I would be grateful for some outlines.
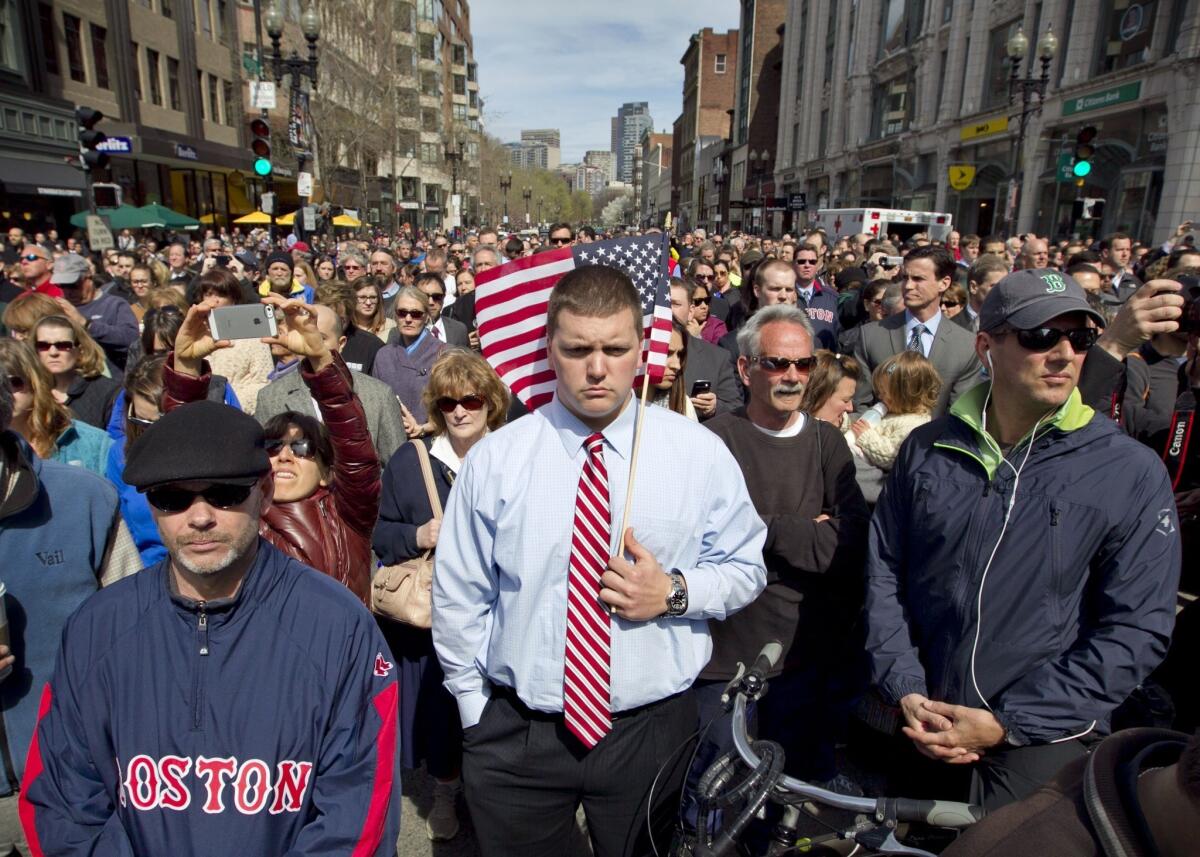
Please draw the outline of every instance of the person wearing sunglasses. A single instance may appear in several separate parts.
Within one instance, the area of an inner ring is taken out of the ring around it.
[[[797,304],[808,312],[816,336],[815,347],[836,351],[840,332],[840,319],[838,309],[838,291],[818,276],[822,270],[821,255],[814,245],[806,243],[797,248],[793,261],[793,267],[796,273],[796,284]]]
[[[29,340],[46,370],[53,376],[56,395],[69,408],[76,419],[102,430],[108,426],[114,402],[120,390],[120,384],[104,375],[106,364],[103,350],[84,329],[65,316],[55,315],[40,319],[34,326]]]
[[[689,776],[695,783],[710,762],[731,749],[729,715],[722,710],[721,695],[748,650],[758,651],[770,640],[784,641],[784,653],[771,679],[773,691],[757,703],[758,737],[782,743],[791,772],[808,780],[825,781],[835,776],[834,747],[840,735],[835,675],[857,656],[851,628],[861,607],[849,594],[859,577],[869,513],[856,479],[850,449],[836,427],[800,410],[815,363],[812,326],[807,313],[796,305],[778,304],[760,308],[739,330],[737,372],[749,395],[745,406],[705,423],[731,452],[768,530],[762,556],[769,576],[765,591],[745,609],[713,625],[713,654],[696,687],[702,725],[716,717],[699,748]],[[779,259],[783,271],[792,267]]]
[[[689,318],[687,327],[690,334],[714,345],[718,344],[723,336],[728,332],[724,322],[711,311],[714,304],[709,282],[697,278],[691,287]],[[728,305],[721,302],[727,310]]]
[[[381,855],[394,849],[400,814],[397,740],[398,698],[395,662],[372,616],[347,589],[279,548],[267,523],[279,502],[263,430],[253,418],[216,402],[182,403],[168,393],[167,413],[131,445],[125,477],[146,496],[169,555],[82,607],[63,636],[59,665],[49,681],[35,733],[43,768],[28,773],[22,790],[25,830],[52,854],[79,847],[123,853],[208,852],[226,850],[231,842],[253,854],[288,854],[311,847],[327,853],[354,842],[361,854]],[[344,371],[314,348],[320,383]],[[304,303],[274,298],[281,313],[303,311]],[[319,342],[299,319],[288,330]],[[192,321],[204,326],[203,310],[194,307]],[[337,399],[354,402],[347,383]],[[198,379],[179,376],[185,387]]]
[[[434,485],[443,508],[468,451],[486,435],[504,425],[510,398],[507,388],[483,358],[463,349],[444,350],[432,366],[423,399],[434,429],[430,435],[403,445],[389,461],[384,473],[380,514],[372,540],[374,551],[384,565],[396,565],[437,547],[442,519],[434,517],[415,444],[423,444],[430,460]],[[416,769],[424,762],[430,775],[436,780],[432,807],[425,821],[427,835],[433,842],[454,839],[460,826],[455,804],[461,789],[462,732],[453,696],[443,686],[444,677],[433,648],[431,631],[389,621],[382,626],[388,643],[400,662],[402,768]]]
[[[137,340],[139,329],[138,322],[129,304],[121,298],[106,294],[97,287],[88,261],[77,254],[65,254],[55,261],[51,281],[63,290],[65,297],[56,299],[61,313],[88,331],[89,335],[103,348],[109,360],[120,370],[125,367],[130,346]]]
[[[6,854],[31,854],[17,815],[18,787],[27,772],[27,757],[45,697],[46,683],[51,679],[64,628],[75,611],[100,589],[136,572],[142,567],[119,512],[116,495],[106,480],[79,467],[41,458],[11,424],[16,404],[7,371],[0,371],[0,555],[3,559],[4,601],[8,622],[0,649],[0,680],[3,688],[4,730],[0,734],[0,814],[0,843]]]
[[[943,764],[967,765],[972,799],[990,811],[1027,796],[1110,731],[1113,712],[1162,661],[1174,626],[1181,556],[1178,523],[1170,479],[1157,454],[1126,435],[1109,415],[1086,406],[1077,387],[1084,361],[1104,321],[1076,282],[1057,270],[1016,271],[997,282],[983,303],[974,348],[990,375],[956,402],[949,415],[911,432],[896,460],[873,520],[867,564],[867,647],[873,681],[886,702],[901,709],[905,743],[935,764],[916,765],[910,750],[903,773],[928,785],[943,782]],[[949,799],[965,799],[965,792],[942,791]]]
[[[30,344],[9,339],[0,339],[0,372],[5,375],[14,394],[16,406],[12,416],[11,429],[23,437],[36,454],[42,458],[79,466],[98,475],[103,475],[112,440],[103,430],[75,419],[70,410],[55,397],[53,376],[42,365]]]
[[[400,401],[406,434],[411,438],[423,436],[433,430],[423,400],[423,394],[433,362],[448,345],[431,334],[428,323],[431,310],[429,294],[414,286],[405,286],[397,293],[394,309],[397,326],[389,342],[377,353],[371,375],[389,385]]]
[[[64,293],[61,288],[52,282],[51,278],[54,261],[49,251],[40,244],[26,244],[22,249],[19,259],[20,271],[25,290],[47,295],[53,298],[62,298]]]
[[[450,294],[445,289],[445,279],[440,273],[424,272],[415,277],[415,286],[426,294],[429,300],[429,316],[427,322],[430,333],[437,339],[449,345],[466,348],[470,346],[468,331],[464,324],[443,314],[443,310]]]
[[[368,430],[365,412],[353,389],[350,372],[338,354],[332,351],[318,327],[315,312],[302,302],[272,295],[265,299],[288,321],[274,341],[302,359],[299,371],[319,409],[321,420],[292,410],[272,417],[263,428],[274,481],[273,503],[263,512],[262,535],[282,551],[344,583],[363,603],[368,605],[371,563],[370,536],[378,510],[380,464]],[[205,398],[210,376],[205,359],[230,343],[213,341],[206,322],[211,307],[202,303],[190,309],[176,338],[173,352],[164,371],[164,411],[169,413],[175,405]]]

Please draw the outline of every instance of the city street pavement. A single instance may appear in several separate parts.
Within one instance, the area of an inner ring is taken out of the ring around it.
[[[479,849],[464,801],[460,799],[459,808],[462,827],[458,835],[450,842],[433,843],[428,838],[425,828],[425,817],[432,805],[433,795],[433,779],[423,769],[416,771],[404,771],[401,833],[397,841],[397,857],[478,857]],[[591,851],[581,832],[573,841],[566,843],[562,851],[563,857],[590,857]]]

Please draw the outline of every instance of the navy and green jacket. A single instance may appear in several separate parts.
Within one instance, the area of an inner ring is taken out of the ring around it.
[[[1045,743],[1090,732],[1107,733],[1110,714],[1163,659],[1172,633],[1181,557],[1174,499],[1163,464],[1152,451],[1123,434],[1114,422],[1083,404],[1077,391],[1033,436],[1022,439],[1005,456],[981,423],[988,387],[985,382],[962,396],[948,415],[914,431],[904,443],[876,509],[870,533],[867,574],[868,647],[873,682],[893,704],[909,693],[976,708],[990,707],[1014,744]],[[1012,515],[997,548],[1009,504]]]

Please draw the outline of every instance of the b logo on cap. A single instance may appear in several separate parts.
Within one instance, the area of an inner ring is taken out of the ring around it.
[[[1056,273],[1047,273],[1040,276],[1048,285],[1045,293],[1052,294],[1064,292],[1066,289],[1065,281],[1062,276]]]

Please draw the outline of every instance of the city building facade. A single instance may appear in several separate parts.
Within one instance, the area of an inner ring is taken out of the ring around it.
[[[508,150],[510,164],[513,168],[524,169],[552,169],[550,165],[550,148],[543,143],[522,141],[502,144]],[[559,168],[558,158],[555,158],[553,169]]]
[[[696,169],[696,161],[702,148],[715,142],[727,140],[730,132],[729,112],[734,109],[737,73],[738,30],[718,33],[708,27],[691,36],[680,62],[684,69],[683,96],[679,138],[675,146],[678,156],[679,228],[685,230],[699,224],[701,210],[706,207],[705,183]]]
[[[791,0],[785,32],[782,89],[773,177],[776,196],[804,193],[810,208],[878,205],[949,212],[961,232],[1102,235],[1121,230],[1147,242],[1160,242],[1200,210],[1200,14],[1195,0],[1162,0],[1138,3],[1127,0],[999,0],[982,5],[969,0]],[[1041,77],[1038,43],[1050,28],[1058,42],[1046,68],[1047,92],[1039,112],[1031,113],[1021,141],[1021,96],[1010,102],[1008,43],[1020,28],[1029,41],[1025,58],[1016,69],[1020,77]],[[1087,127],[1096,128],[1094,169],[1080,185],[1069,172],[1076,136]],[[1083,196],[1107,201],[1099,221],[1073,221],[1072,204]],[[775,230],[790,227],[785,213],[774,215]]]
[[[637,147],[644,131],[653,127],[653,122],[649,110],[648,102],[628,102],[621,105],[612,122],[613,151],[616,159],[616,179],[623,182],[632,182],[634,151]]]
[[[561,136],[558,129],[532,129],[521,131],[521,142],[528,144],[540,144],[546,148],[545,157],[545,164],[540,168],[553,170],[558,168],[561,162]]]
[[[603,171],[607,182],[612,182],[616,181],[615,161],[615,154],[611,151],[593,150],[588,150],[584,156],[583,162],[589,166],[597,167]]]
[[[633,183],[640,225],[645,226],[662,225],[665,215],[671,211],[672,193],[672,134],[664,132],[654,132],[647,130],[641,138],[636,160],[637,174]]]

